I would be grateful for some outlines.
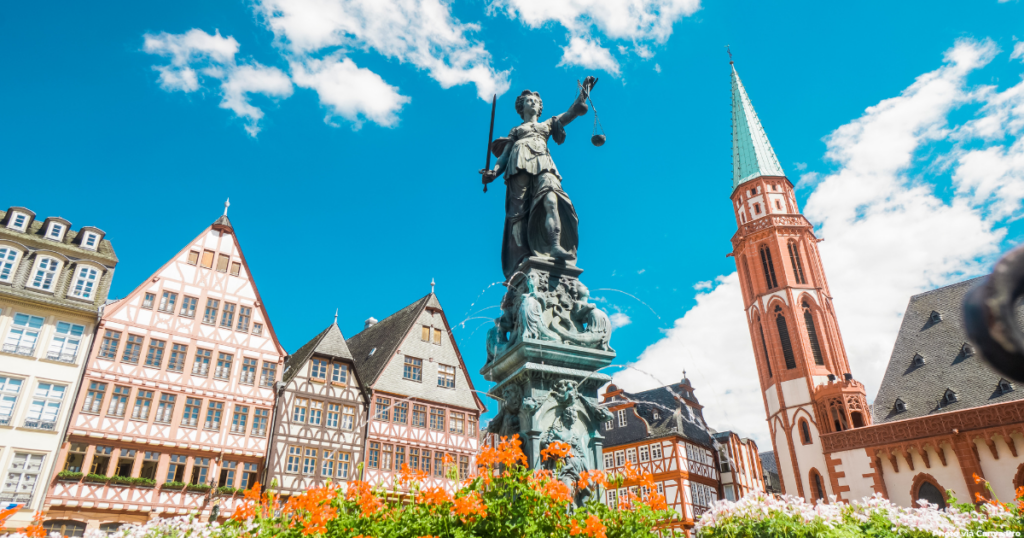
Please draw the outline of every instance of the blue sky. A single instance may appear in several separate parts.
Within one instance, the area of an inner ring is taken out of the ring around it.
[[[764,415],[752,376],[754,366],[729,252],[735,223],[730,210],[731,160],[727,45],[788,177],[800,186],[798,199],[827,241],[821,246],[853,368],[873,397],[909,295],[984,272],[999,252],[1020,241],[1024,170],[1021,145],[1024,14],[1020,1],[900,2],[791,2],[643,0],[643,21],[614,13],[624,0],[557,2],[532,0],[323,2],[319,12],[302,0],[176,2],[12,4],[0,21],[0,60],[6,83],[0,86],[1,205],[19,205],[106,230],[120,258],[111,296],[123,296],[220,214],[224,199],[282,344],[292,351],[329,324],[337,307],[344,334],[356,334],[368,316],[382,318],[427,293],[432,277],[469,369],[475,374],[484,361],[484,334],[502,294],[499,253],[503,216],[502,184],[483,195],[476,172],[483,164],[489,104],[479,97],[499,90],[496,136],[515,126],[514,95],[527,88],[541,92],[547,117],[572,103],[575,81],[591,73],[602,78],[593,95],[609,143],[599,149],[590,145],[592,115],[578,119],[553,154],[579,214],[583,279],[609,312],[629,316],[612,338],[621,364],[632,363],[662,380],[676,380],[687,367],[714,426],[763,439]],[[615,381],[633,390],[652,387],[652,377],[627,369]]]

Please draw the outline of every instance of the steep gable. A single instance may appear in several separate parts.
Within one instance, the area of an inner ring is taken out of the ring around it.
[[[335,322],[297,350],[287,361],[283,380],[288,383],[301,369],[304,364],[314,355],[343,359],[352,360],[352,355],[339,327]]]

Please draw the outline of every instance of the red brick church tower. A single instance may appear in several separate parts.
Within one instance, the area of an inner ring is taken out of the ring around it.
[[[844,477],[836,462],[823,453],[819,435],[870,425],[871,421],[863,384],[853,380],[813,228],[798,209],[793,186],[784,173],[734,67],[732,71],[733,189],[731,197],[738,227],[732,242],[755,356],[783,492],[813,500],[843,493],[839,478]]]

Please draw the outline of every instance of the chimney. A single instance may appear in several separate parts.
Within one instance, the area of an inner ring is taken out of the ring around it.
[[[368,329],[376,324],[377,324],[378,320],[373,317],[370,317],[365,321],[364,326],[364,330]]]

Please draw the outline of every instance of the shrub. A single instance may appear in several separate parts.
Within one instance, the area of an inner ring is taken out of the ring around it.
[[[162,489],[173,490],[179,490],[183,489],[186,485],[185,483],[178,481],[168,481],[162,484]]]
[[[57,474],[57,480],[75,481],[80,480],[84,476],[82,472],[70,471],[65,470],[61,471]]]
[[[233,495],[237,493],[244,492],[241,488],[236,488],[229,486],[221,486],[215,489],[217,493],[223,495]]]
[[[208,492],[213,487],[208,484],[193,484],[189,483],[186,487],[189,491],[200,492]]]
[[[88,482],[105,483],[111,478],[108,476],[94,473],[90,473],[84,476],[84,480]]]
[[[131,484],[135,486],[144,487],[154,487],[156,484],[156,480],[151,478],[139,477],[135,477],[131,479]]]
[[[131,485],[133,480],[131,477],[127,477],[116,475],[109,478],[109,484],[114,485]]]

